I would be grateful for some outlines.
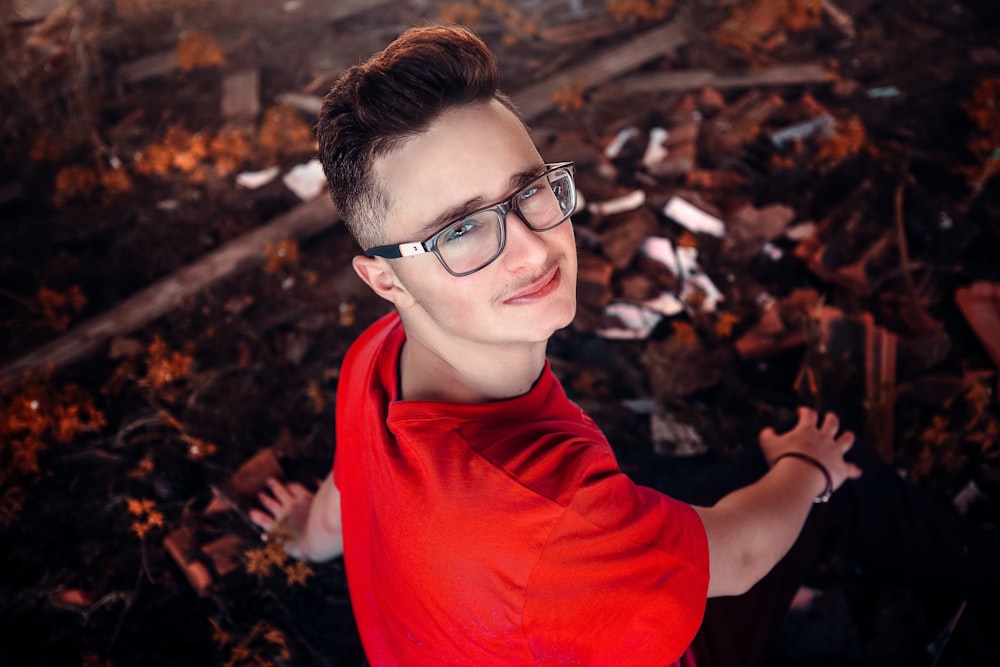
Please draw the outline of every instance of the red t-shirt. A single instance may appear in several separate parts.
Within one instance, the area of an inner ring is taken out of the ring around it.
[[[666,665],[678,660],[694,636],[704,611],[708,581],[707,538],[698,516],[689,506],[634,483],[621,472],[608,441],[589,417],[567,398],[548,366],[527,395],[484,405],[398,400],[398,357],[406,336],[395,312],[377,322],[358,339],[344,360],[338,393],[335,480],[341,494],[346,570],[352,604],[365,651],[372,665]]]

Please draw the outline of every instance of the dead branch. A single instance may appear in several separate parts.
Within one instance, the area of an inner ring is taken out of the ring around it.
[[[91,353],[114,336],[130,332],[163,315],[184,299],[193,295],[215,281],[259,265],[265,259],[265,244],[309,237],[333,225],[339,218],[329,197],[322,195],[311,201],[302,204],[255,230],[233,240],[198,260],[147,287],[108,311],[80,324],[63,336],[12,362],[0,369],[0,382],[13,381],[27,370],[59,367],[80,359]]]

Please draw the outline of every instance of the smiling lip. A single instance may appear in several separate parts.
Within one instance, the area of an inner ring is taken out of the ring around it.
[[[550,294],[560,285],[561,279],[561,272],[558,266],[553,268],[551,272],[547,273],[537,281],[530,285],[525,289],[505,301],[504,303],[513,305],[522,304],[529,304],[544,298]]]

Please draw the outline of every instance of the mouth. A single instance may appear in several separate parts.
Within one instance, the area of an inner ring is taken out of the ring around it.
[[[504,301],[505,304],[511,305],[530,304],[546,297],[558,288],[561,282],[561,271],[558,265],[556,265],[526,287]]]

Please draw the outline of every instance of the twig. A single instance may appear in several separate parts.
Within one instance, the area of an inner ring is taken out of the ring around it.
[[[853,39],[856,34],[853,18],[844,10],[831,0],[821,0],[821,4],[823,11],[837,28],[849,39]]]
[[[124,623],[125,617],[133,604],[139,590],[143,574],[143,567],[140,567],[137,576],[135,585],[131,594],[124,595],[125,604],[124,608],[119,616],[117,623],[109,638],[107,648],[110,649],[114,644],[121,630]],[[102,603],[108,596],[104,596],[98,604]]]

